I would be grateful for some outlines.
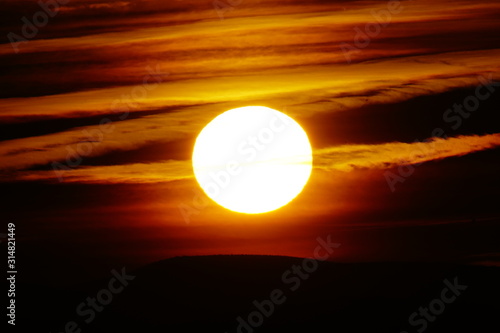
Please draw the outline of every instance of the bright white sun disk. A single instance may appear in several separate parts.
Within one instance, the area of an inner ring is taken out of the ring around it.
[[[226,111],[211,121],[201,132],[197,138],[193,153],[193,169],[197,180],[206,194],[221,206],[233,211],[252,214],[268,212],[286,205],[300,193],[308,180],[312,169],[312,150],[306,133],[293,119],[276,110],[260,106],[249,106]]]

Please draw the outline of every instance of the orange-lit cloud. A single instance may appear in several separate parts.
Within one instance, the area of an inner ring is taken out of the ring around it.
[[[329,170],[350,171],[357,169],[367,169],[372,168],[379,169],[392,168],[399,165],[419,164],[430,161],[442,159],[455,156],[462,156],[470,153],[500,146],[500,134],[491,134],[493,135],[475,136],[465,136],[453,137],[445,139],[441,138],[434,138],[426,142],[404,143],[396,142],[377,145],[351,145],[326,148],[315,151],[315,167],[319,169]]]
[[[259,74],[235,75],[228,77],[215,76],[208,78],[174,81],[170,82],[169,68],[151,64],[160,77],[157,81],[150,77],[145,65],[143,76],[135,86],[103,89],[50,96],[28,98],[16,98],[0,100],[0,120],[7,122],[32,117],[76,117],[122,113],[124,109],[130,112],[138,112],[173,106],[207,103],[267,101],[273,103],[287,97],[290,105],[328,99],[329,105],[321,104],[323,111],[334,111],[358,106],[369,103],[392,102],[424,94],[434,93],[458,87],[476,85],[480,83],[476,77],[480,75],[492,80],[498,79],[496,58],[500,57],[500,50],[491,50],[445,54],[437,58],[433,56],[425,56],[386,60],[369,63],[354,64],[349,66],[338,65],[267,71],[265,76]],[[148,84],[143,84],[144,77],[148,79]],[[311,112],[311,110],[301,110],[298,112]]]
[[[335,170],[348,172],[358,169],[388,169],[400,165],[420,164],[429,161],[464,155],[483,150],[500,147],[500,134],[493,135],[452,137],[447,139],[435,138],[427,142],[405,143],[396,142],[376,145],[348,145],[319,149],[314,152],[314,168],[329,171]],[[63,171],[59,170],[53,171],[23,171],[11,174],[11,179],[24,180],[45,180],[58,181],[58,176],[65,182],[100,183],[157,183],[194,178],[191,161],[176,161],[172,160],[163,162],[106,166],[84,167]]]
[[[203,4],[197,1],[116,1],[112,2],[77,0],[60,7],[60,11],[39,33],[39,37],[19,45],[21,51],[15,55],[9,43],[0,44],[0,76],[7,84],[0,94],[0,122],[3,126],[22,123],[37,127],[39,119],[83,121],[37,135],[13,135],[0,143],[0,170],[11,172],[68,161],[75,153],[84,159],[106,155],[115,152],[137,150],[154,143],[174,143],[180,140],[192,140],[205,124],[218,114],[232,107],[248,105],[265,105],[279,109],[296,118],[309,118],[342,112],[355,112],[362,106],[401,102],[418,96],[429,95],[481,84],[478,77],[499,81],[500,44],[494,32],[500,24],[495,15],[500,14],[500,4],[494,1],[401,1],[401,7],[363,47],[356,46],[357,34],[387,8],[387,3],[378,1],[343,1],[333,4],[322,1],[247,1],[226,12],[222,21],[210,2]],[[396,143],[342,146],[317,150],[317,167],[326,169],[377,168],[396,164],[408,154],[408,149],[433,145],[437,148],[422,157],[424,161],[459,155],[496,145],[496,136],[469,136],[418,144]],[[101,172],[117,182],[156,180],[162,178],[162,167],[167,169],[166,179],[179,179],[190,173],[184,162],[175,162],[180,171],[170,176],[169,162],[133,163],[126,172],[119,162],[116,166],[83,167],[78,162],[67,175],[76,181],[98,181],[105,178]],[[8,1],[7,5],[19,13],[36,10],[36,6],[22,8],[23,2]],[[6,17],[6,33],[20,31],[19,21]],[[349,53],[350,65],[341,47],[343,42],[357,47]],[[104,129],[98,122],[117,116],[122,118]],[[32,178],[45,177],[43,172],[26,171]],[[155,170],[146,176],[138,176],[140,170],[148,171]],[[319,147],[329,147],[328,143],[320,143]]]

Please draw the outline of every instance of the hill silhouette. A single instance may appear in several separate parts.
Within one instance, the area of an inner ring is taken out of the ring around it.
[[[420,329],[425,332],[492,331],[500,330],[500,324],[496,321],[500,308],[499,293],[500,268],[457,264],[429,263],[345,263],[319,262],[316,270],[311,270],[313,263],[308,262],[310,273],[302,269],[300,275],[293,272],[293,267],[305,267],[303,258],[243,255],[183,257],[171,258],[126,273],[134,277],[122,291],[114,295],[112,300],[88,323],[84,321],[91,316],[81,316],[74,310],[89,297],[95,297],[100,290],[107,288],[111,277],[66,289],[56,289],[37,286],[20,286],[28,299],[20,296],[18,314],[19,328],[50,332],[64,332],[68,322],[74,321],[81,332],[323,332],[416,332]],[[421,307],[427,307],[436,299],[441,299],[446,280],[451,284],[455,280],[467,287],[431,321],[414,325],[409,324],[409,317]],[[279,300],[279,305],[272,301]]]

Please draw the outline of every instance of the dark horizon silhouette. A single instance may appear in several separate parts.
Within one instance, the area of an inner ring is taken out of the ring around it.
[[[373,332],[424,332],[455,332],[459,330],[482,330],[495,324],[495,313],[499,310],[497,281],[500,276],[500,267],[489,267],[473,265],[433,263],[347,263],[319,262],[318,267],[305,275],[293,272],[293,267],[301,267],[304,258],[242,255],[179,257],[164,260],[130,271],[120,268],[102,279],[66,288],[48,288],[37,285],[24,285],[23,297],[19,301],[24,303],[19,319],[19,329],[34,329],[59,332],[70,322],[74,322],[84,332],[107,332],[111,331],[132,332],[140,331],[215,332],[319,332],[327,328],[344,332],[360,332],[366,330]],[[442,297],[447,300],[441,313],[428,312],[436,320],[430,321],[423,315],[413,315]],[[122,290],[112,296],[107,305],[99,303],[99,299],[109,300],[101,292],[109,288],[110,280],[119,275],[125,276],[125,284],[119,281],[112,287]],[[45,299],[43,307],[37,302],[29,302],[30,298]],[[98,300],[88,304],[88,297]],[[279,301],[270,305],[271,300]],[[443,290],[452,288],[443,294]]]

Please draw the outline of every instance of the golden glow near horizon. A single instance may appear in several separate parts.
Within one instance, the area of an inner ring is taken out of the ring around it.
[[[308,180],[312,169],[312,150],[306,133],[293,119],[276,110],[260,106],[248,106],[227,111],[213,119],[199,134],[194,147],[192,163],[196,179],[206,194],[220,205],[232,211],[251,214],[263,213],[275,210],[287,204],[300,193]]]

